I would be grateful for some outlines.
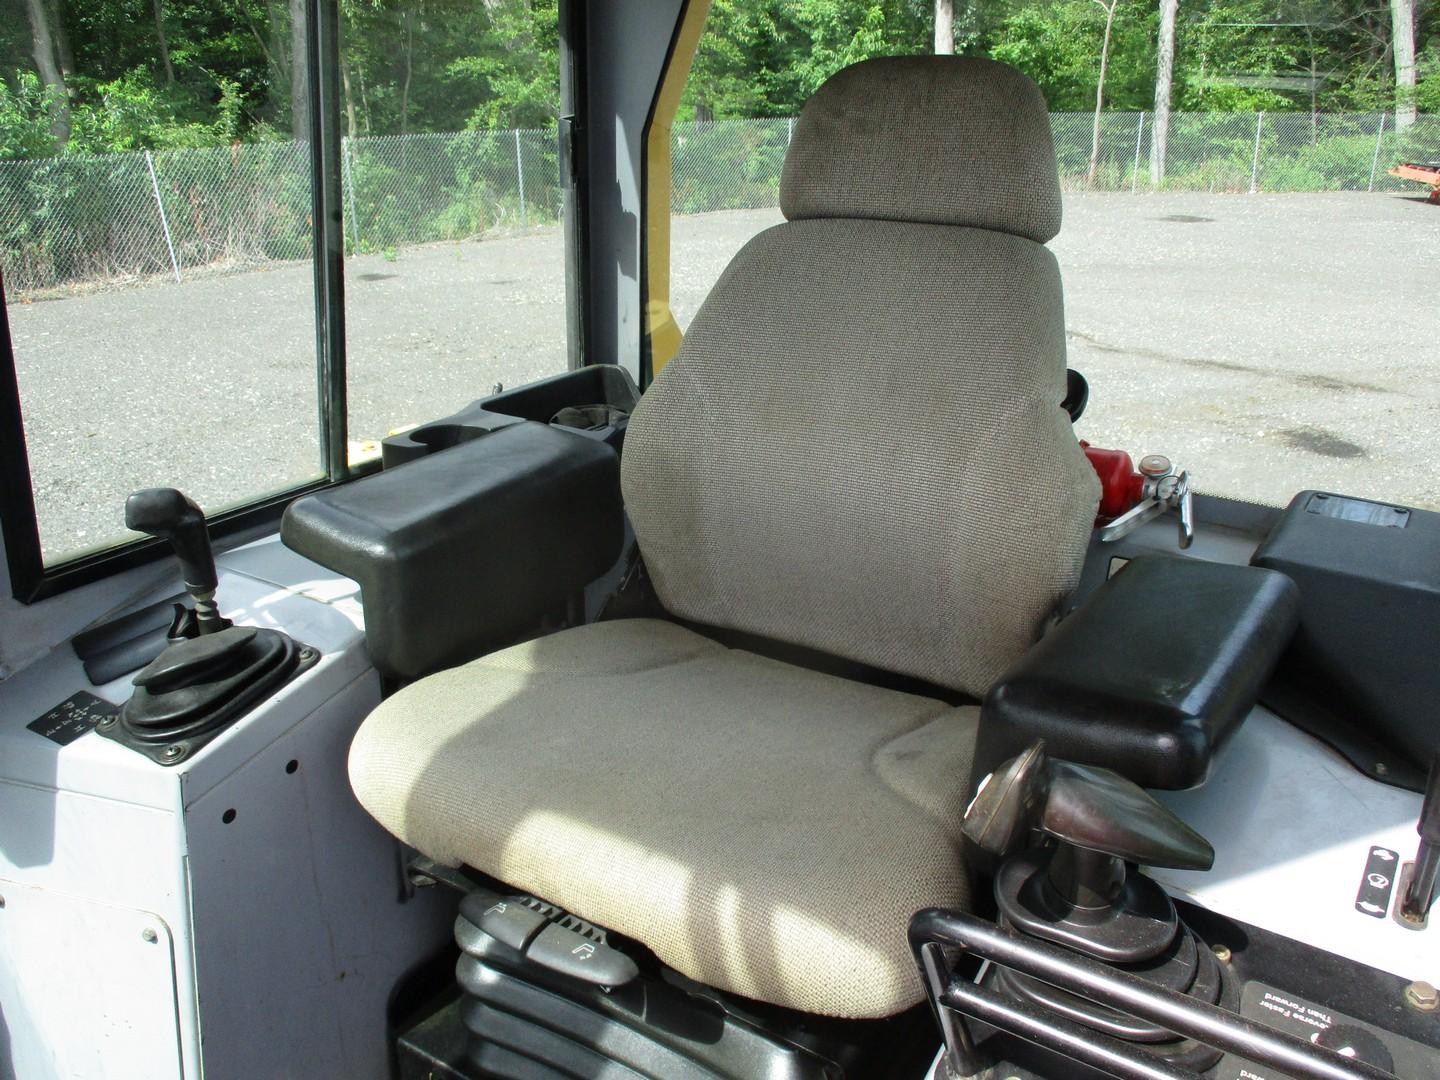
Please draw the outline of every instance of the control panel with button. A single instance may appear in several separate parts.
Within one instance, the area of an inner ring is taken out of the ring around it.
[[[632,959],[609,944],[606,931],[562,910],[553,904],[527,896],[504,896],[485,889],[474,889],[461,900],[460,918],[474,929],[519,952],[535,963],[552,971],[590,983],[610,987],[625,985],[639,974],[638,967]]]

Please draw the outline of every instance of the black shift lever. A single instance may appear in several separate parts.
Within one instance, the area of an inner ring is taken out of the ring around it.
[[[1440,751],[1432,760],[1417,830],[1420,840],[1413,871],[1406,893],[1402,899],[1401,916],[1410,922],[1424,924],[1434,899],[1437,872],[1440,868]]]
[[[217,574],[204,514],[197,505],[180,491],[170,488],[153,488],[137,491],[127,498],[124,517],[126,528],[168,540],[180,562],[185,586],[194,600],[199,633],[205,634],[225,629],[232,624],[219,614],[215,601]]]
[[[983,784],[965,815],[964,833],[981,847],[1003,857],[1025,845],[1027,831],[1034,828],[1074,847],[1142,865],[1199,870],[1210,869],[1215,854],[1207,841],[1140,787],[1108,769],[1048,758],[1039,740],[1026,751],[1004,764]]]
[[[964,834],[980,847],[1005,859],[996,874],[996,899],[1003,920],[1018,929],[1115,962],[1136,962],[1159,953],[1172,943],[1178,926],[1173,906],[1154,880],[1129,871],[1126,863],[1194,870],[1209,870],[1215,857],[1211,844],[1141,788],[1110,770],[1049,758],[1040,741],[1004,764],[985,780],[964,817]],[[1032,846],[1037,832],[1051,839],[1042,849]]]

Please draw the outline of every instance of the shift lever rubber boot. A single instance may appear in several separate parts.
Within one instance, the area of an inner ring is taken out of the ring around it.
[[[1170,898],[1158,884],[1136,871],[1134,864],[1205,871],[1213,864],[1213,850],[1207,841],[1138,786],[1110,770],[1049,759],[1039,741],[986,777],[965,816],[966,837],[1003,860],[994,878],[1000,925],[1068,948],[1214,1005],[1228,990],[1215,955],[1182,923]],[[1113,1036],[1138,1042],[1173,1062],[1198,1071],[1218,1061],[1218,1053],[1161,1028],[1001,967],[994,972],[996,985],[1016,997]]]
[[[173,643],[134,677],[134,691],[117,716],[106,717],[96,728],[100,735],[116,740],[168,767],[185,760],[297,674],[319,661],[317,651],[274,629],[235,625],[208,635]]]

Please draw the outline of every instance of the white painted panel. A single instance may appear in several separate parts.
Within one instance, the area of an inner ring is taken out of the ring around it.
[[[1404,977],[1440,984],[1440,924],[1419,932],[1400,926],[1391,918],[1374,918],[1356,910],[1355,903],[1372,845],[1397,851],[1402,862],[1414,859],[1421,796],[1370,780],[1326,746],[1263,709],[1256,709],[1216,762],[1208,783],[1194,791],[1155,794],[1214,844],[1217,859],[1211,872],[1151,871],[1170,890],[1211,910]],[[1399,896],[1396,889],[1389,900],[1392,912]]]
[[[397,845],[359,806],[349,788],[345,762],[353,732],[379,698],[378,679],[372,670],[258,753],[186,808],[205,1080],[308,1079],[387,1080],[386,1005],[395,984],[406,971],[447,946],[457,898],[447,890],[429,889],[402,901],[402,870]]]
[[[18,1080],[83,1077],[98,1080],[168,1080],[181,1078],[173,945],[169,927],[156,913],[102,904],[0,878],[4,907],[0,909],[0,1078]]]

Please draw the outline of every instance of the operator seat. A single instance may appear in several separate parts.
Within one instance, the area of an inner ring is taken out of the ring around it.
[[[660,602],[675,620],[629,619],[586,625],[518,645],[415,682],[387,699],[359,729],[349,763],[358,799],[390,831],[441,864],[468,866],[645,944],[665,963],[703,984],[807,1012],[854,1018],[894,1015],[922,999],[905,938],[909,916],[925,907],[966,908],[969,895],[960,831],[978,709],[830,675],[719,643],[704,628],[727,628],[898,673],[976,700],[1035,641],[1078,579],[1100,492],[1060,404],[1066,389],[1061,277],[1045,243],[1059,231],[1060,195],[1045,101],[1025,75],[995,62],[944,56],[871,60],[838,73],[809,101],[796,125],[780,188],[785,222],[753,238],[726,269],[693,322],[678,357],[661,372],[633,415],[622,460],[624,501]]]

